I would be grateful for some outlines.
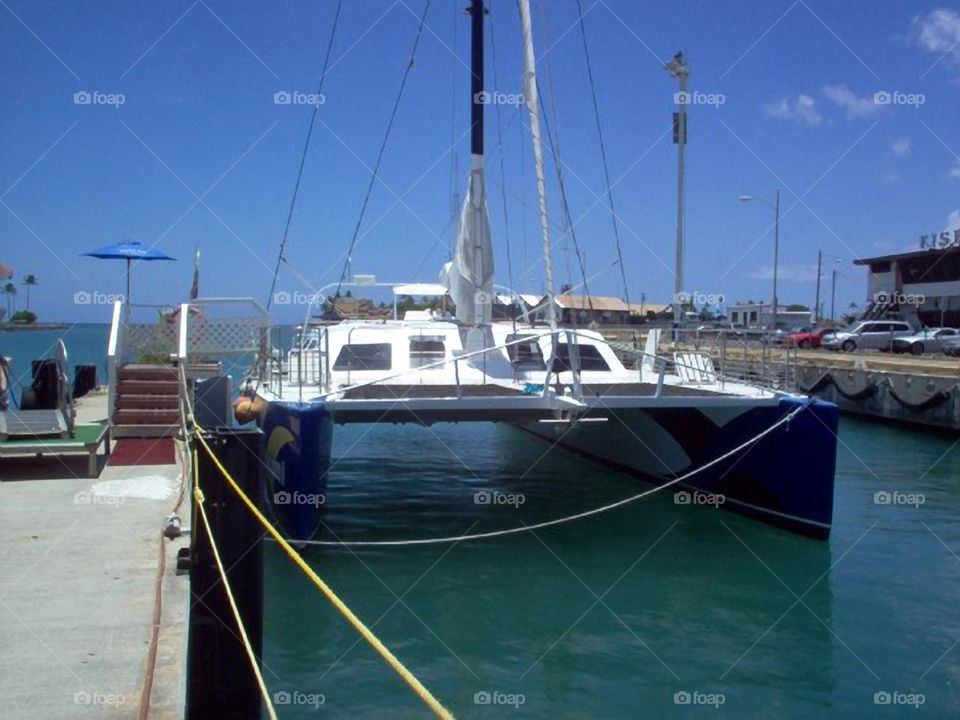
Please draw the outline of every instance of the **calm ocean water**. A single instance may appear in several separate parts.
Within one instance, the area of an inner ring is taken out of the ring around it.
[[[68,362],[71,368],[71,376],[73,366],[80,364],[96,364],[98,382],[104,383],[106,379],[106,361],[107,339],[109,327],[105,324],[75,324],[62,330],[38,331],[0,331],[0,355],[12,357],[14,370],[18,378],[29,386],[30,380],[30,360],[54,356],[56,340],[62,338],[68,351]]]
[[[960,712],[960,453],[952,437],[842,418],[840,429],[834,533],[828,543],[803,539],[720,510],[674,505],[671,496],[655,496],[609,513],[558,528],[460,545],[375,549],[309,550],[306,556],[324,579],[435,694],[460,717],[642,717],[677,716],[796,717],[904,715],[911,717],[957,717]],[[328,495],[328,523],[342,539],[395,539],[454,535],[522,525],[578,512],[636,493],[643,486],[502,426],[465,424],[457,426],[349,426],[335,430],[335,463]],[[264,674],[271,692],[288,692],[291,703],[280,707],[281,717],[425,717],[425,707],[274,546],[267,545]],[[76,326],[66,337],[72,361],[103,363],[104,326]],[[0,352],[13,355],[21,367],[53,342],[47,333],[0,334]],[[522,505],[478,505],[473,499],[480,489],[523,495]],[[875,492],[922,493],[918,507],[875,504]],[[891,706],[875,705],[875,693],[889,693]],[[487,697],[515,704],[476,704]]]

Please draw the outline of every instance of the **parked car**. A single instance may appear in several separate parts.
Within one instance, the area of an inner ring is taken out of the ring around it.
[[[946,355],[955,357],[960,356],[960,330],[956,330],[954,335],[945,336],[940,339],[941,349]]]
[[[795,331],[787,337],[787,346],[792,347],[807,348],[820,347],[824,338],[836,331],[832,328],[817,328],[819,329]]]
[[[892,347],[894,353],[904,353],[908,352],[914,355],[920,355],[927,351],[945,352],[944,339],[958,335],[958,331],[950,328],[927,328],[913,335],[895,338]]]
[[[849,352],[858,349],[890,349],[895,338],[913,335],[915,332],[908,322],[896,321],[876,320],[878,321],[861,321],[845,329],[840,330],[821,339],[822,347]]]

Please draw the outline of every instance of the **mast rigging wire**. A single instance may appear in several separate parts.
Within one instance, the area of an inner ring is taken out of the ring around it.
[[[300,160],[291,202],[289,207],[277,260],[265,308],[269,310],[271,306],[281,263],[285,260],[284,255],[295,205],[303,174],[306,159],[319,108],[319,102],[315,102]],[[317,97],[321,96],[328,68],[335,35],[339,20],[343,0],[338,0],[324,59],[321,75],[318,86]]]
[[[606,152],[599,114],[599,110],[594,79],[585,29],[581,0],[576,0],[577,5],[580,31],[590,86],[593,108],[600,148],[610,212],[613,225],[616,250],[626,303],[629,307],[629,294],[623,261],[620,238],[616,214],[614,208],[611,183]]]
[[[347,278],[354,250],[362,223],[380,167],[385,150],[390,136],[401,100],[411,71],[414,65],[415,55],[421,39],[426,17],[432,0],[427,0],[420,18],[409,59],[399,88],[390,113],[386,129],[375,163],[361,208],[348,249],[347,255],[334,297],[338,297],[342,285]]]
[[[583,286],[589,309],[592,313],[594,309],[589,289],[584,260],[577,238],[566,195],[562,171],[562,166],[559,156],[559,149],[555,143],[554,138],[541,95],[539,99],[544,118],[544,126],[546,130],[548,143],[554,163],[563,207],[566,229],[560,239],[569,234],[572,240],[577,258]]]

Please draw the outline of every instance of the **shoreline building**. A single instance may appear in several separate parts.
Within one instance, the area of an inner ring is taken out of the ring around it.
[[[863,318],[895,317],[927,326],[950,327],[960,326],[960,231],[920,237],[919,250],[853,260],[855,265],[865,266],[868,270],[867,283],[867,310]]]
[[[727,307],[729,322],[733,327],[748,328],[766,328],[773,325],[773,318],[772,305],[759,303],[740,303]],[[776,316],[778,326],[790,328],[812,324],[812,311],[788,310],[788,306],[778,305]]]

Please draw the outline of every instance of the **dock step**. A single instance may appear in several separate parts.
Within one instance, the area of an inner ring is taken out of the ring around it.
[[[120,408],[115,411],[114,416],[114,422],[118,424],[178,424],[180,417],[178,409],[131,408]]]
[[[148,380],[136,378],[138,379],[121,379],[117,387],[118,395],[170,395],[177,396],[179,392],[179,383],[175,380]]]
[[[117,409],[162,409],[179,410],[178,395],[174,394],[162,394],[164,395],[125,393],[120,392],[117,397]]]
[[[179,379],[178,370],[175,366],[164,365],[144,364],[128,364],[119,369],[118,376],[121,381],[126,380],[171,380],[175,382]]]

